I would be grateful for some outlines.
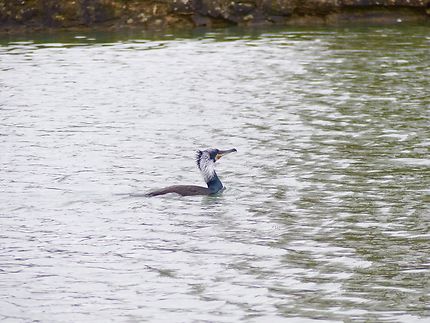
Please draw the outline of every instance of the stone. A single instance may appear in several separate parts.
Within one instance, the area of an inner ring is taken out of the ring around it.
[[[420,21],[430,21],[430,0],[243,0],[239,1],[229,0],[25,0],[0,0],[0,31],[11,33],[15,31],[20,32],[24,29],[63,28],[106,26],[116,27],[140,25],[163,27],[180,27],[234,25],[287,24],[307,25],[312,24],[336,24],[340,22],[354,23],[354,21],[375,23],[391,21],[395,22]]]

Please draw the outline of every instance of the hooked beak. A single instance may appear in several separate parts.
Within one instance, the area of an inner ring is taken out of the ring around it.
[[[218,160],[222,157],[228,154],[235,152],[236,152],[238,151],[234,148],[232,149],[221,151],[219,151],[215,158],[217,160]]]

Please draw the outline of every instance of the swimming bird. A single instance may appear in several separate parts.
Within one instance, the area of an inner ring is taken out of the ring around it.
[[[227,150],[212,149],[202,150],[204,151],[198,150],[196,153],[196,163],[208,187],[206,187],[191,185],[177,185],[171,186],[151,192],[145,195],[151,197],[171,193],[175,193],[183,196],[206,195],[212,195],[221,191],[224,187],[219,178],[215,170],[215,162],[217,161],[222,157],[232,152],[236,152],[238,151],[235,148]]]

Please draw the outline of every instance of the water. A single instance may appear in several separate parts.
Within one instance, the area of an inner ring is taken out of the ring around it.
[[[0,48],[0,320],[4,322],[140,322],[144,321],[171,322],[338,322],[429,322],[430,318],[430,52],[430,27],[406,27],[339,29],[229,30],[201,31],[190,35],[94,34],[70,33],[3,39]],[[238,148],[238,153],[223,157],[216,169],[227,189],[217,197],[132,197],[122,193],[139,194],[171,184],[203,184],[192,157],[196,148]]]

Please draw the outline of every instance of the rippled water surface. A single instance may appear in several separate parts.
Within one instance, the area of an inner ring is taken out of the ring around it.
[[[430,322],[430,27],[376,27],[357,29],[295,29],[248,31],[232,30],[204,31],[190,35],[92,34],[70,33],[2,39],[0,50],[0,318],[1,322],[131,322],[154,321],[177,322],[284,322],[339,321]],[[193,158],[196,148],[237,148],[238,152],[221,159],[216,169],[227,189],[217,197],[182,197],[171,195],[148,199],[137,195],[170,184],[203,184]]]

